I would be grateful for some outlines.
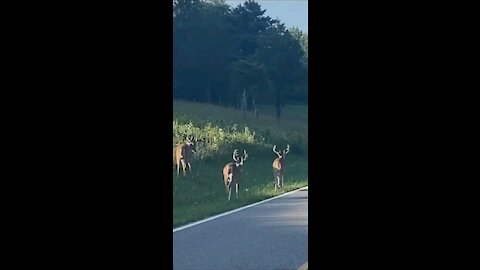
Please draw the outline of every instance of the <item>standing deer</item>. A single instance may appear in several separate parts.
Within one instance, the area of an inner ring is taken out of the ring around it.
[[[244,156],[239,159],[238,155],[238,151],[236,148],[233,152],[233,158],[234,162],[229,163],[224,166],[223,171],[223,175],[225,187],[226,192],[228,192],[228,201],[230,201],[231,194],[232,190],[232,185],[236,185],[236,199],[238,199],[238,194],[240,179],[241,174],[244,163],[248,156],[246,150],[244,150]]]
[[[276,150],[276,145],[274,145],[273,150],[274,153],[279,157],[275,159],[272,164],[273,168],[274,182],[273,182],[276,192],[277,187],[280,188],[278,189],[283,188],[284,180],[284,175],[286,171],[285,162],[285,158],[289,151],[290,146],[288,144],[284,151],[280,151],[280,152]]]
[[[186,176],[186,167],[188,166],[190,174],[191,172],[191,162],[193,158],[193,154],[197,153],[196,152],[196,147],[195,142],[197,141],[192,138],[194,137],[189,137],[187,136],[185,144],[181,144],[176,147],[175,152],[177,171],[177,178],[179,177],[180,167],[180,165],[182,165],[183,171],[183,176]]]

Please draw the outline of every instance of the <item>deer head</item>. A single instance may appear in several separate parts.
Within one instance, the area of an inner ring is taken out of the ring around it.
[[[189,150],[194,153],[196,153],[196,145],[197,139],[196,139],[192,136],[187,136],[185,140],[187,146],[189,146]]]
[[[285,150],[281,151],[276,150],[276,145],[274,145],[273,150],[273,152],[277,154],[278,158],[285,158],[285,156],[289,153],[290,147],[291,146],[287,145]]]
[[[232,157],[236,164],[243,166],[245,160],[247,159],[248,155],[245,149],[243,153],[245,154],[243,155],[244,156],[239,158],[238,149],[236,149],[233,151],[233,155]]]

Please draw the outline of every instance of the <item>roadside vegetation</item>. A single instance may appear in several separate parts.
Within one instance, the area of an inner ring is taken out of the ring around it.
[[[263,106],[263,111],[257,121],[253,114],[249,113],[245,121],[242,111],[215,105],[176,100],[173,104],[174,111],[173,128],[173,148],[184,141],[188,135],[203,140],[197,143],[197,153],[192,163],[192,173],[183,178],[181,169],[179,178],[174,165],[172,170],[173,182],[173,227],[175,227],[224,212],[299,188],[308,185],[308,151],[307,106],[302,105],[290,106],[285,106],[283,119],[277,123],[274,113],[274,107]],[[234,149],[238,149],[240,153],[246,150],[249,156],[245,163],[240,184],[239,200],[232,193],[232,200],[228,202],[223,181],[222,170],[224,165],[232,161],[232,153]],[[286,159],[287,171],[285,178],[285,186],[283,191],[274,191],[273,183],[272,162],[276,156],[272,150],[273,144],[283,150],[288,143],[291,149]]]

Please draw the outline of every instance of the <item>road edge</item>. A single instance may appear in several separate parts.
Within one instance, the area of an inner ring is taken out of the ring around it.
[[[296,270],[308,270],[308,261],[306,262],[301,266]]]
[[[214,216],[201,220],[184,225],[181,226],[173,229],[173,233],[197,225],[216,219],[220,217],[228,215],[248,208],[267,202],[276,199],[283,197],[301,190],[308,190],[308,184],[307,186],[301,187],[292,191],[275,196],[258,202],[235,209],[228,211],[224,213],[218,214]]]

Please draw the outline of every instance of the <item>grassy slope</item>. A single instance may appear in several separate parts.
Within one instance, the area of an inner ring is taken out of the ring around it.
[[[274,193],[272,181],[272,171],[271,166],[274,156],[273,152],[268,148],[246,145],[249,156],[245,164],[238,200],[233,199],[227,204],[227,196],[224,189],[222,174],[222,169],[225,164],[231,161],[231,155],[225,154],[203,160],[196,160],[192,165],[192,176],[177,178],[175,169],[173,173],[173,223],[174,227],[220,213],[280,194],[280,190]],[[239,111],[224,107],[180,101],[174,101],[174,120],[193,123],[201,126],[209,122],[228,125],[235,123],[239,124],[243,123],[243,114]],[[247,120],[247,126],[254,130],[267,127],[276,130],[295,130],[307,139],[306,106],[286,106],[283,120],[277,125],[273,116],[273,109],[266,107],[262,108],[263,113],[258,122]],[[305,151],[299,155],[292,149],[291,153],[287,158],[287,173],[285,177],[285,192],[308,184],[307,174],[308,162]],[[248,119],[253,119],[251,113]]]
[[[209,122],[225,122],[226,124],[230,124],[234,123],[241,124],[244,122],[243,115],[241,111],[229,108],[207,104],[179,101],[174,101],[173,112],[174,118],[186,120],[191,120],[195,122],[200,122],[204,123]],[[298,131],[306,136],[308,132],[307,106],[290,105],[285,107],[280,123],[277,125],[274,115],[274,106],[261,106],[259,110],[260,114],[258,121],[253,121],[254,117],[252,113],[247,113],[247,125],[254,127],[270,127],[274,129],[282,129]]]

